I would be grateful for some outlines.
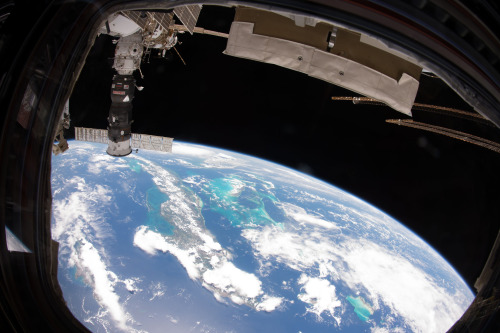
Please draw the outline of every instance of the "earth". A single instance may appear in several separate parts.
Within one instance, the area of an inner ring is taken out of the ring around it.
[[[172,154],[141,150],[120,158],[107,155],[103,144],[70,141],[70,150],[52,159],[53,220],[51,237],[60,244],[59,253],[58,279],[69,309],[90,331],[174,332],[445,332],[460,317],[474,298],[473,293],[453,268],[432,248],[410,230],[380,210],[336,187],[294,170],[253,157],[211,147],[175,142]]]

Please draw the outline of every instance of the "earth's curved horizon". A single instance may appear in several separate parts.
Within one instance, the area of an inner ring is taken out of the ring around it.
[[[51,237],[60,244],[58,278],[68,307],[78,319],[92,331],[161,332],[165,331],[224,332],[274,331],[279,332],[337,331],[356,332],[445,332],[462,315],[474,298],[473,293],[454,269],[431,247],[406,227],[375,207],[334,186],[286,167],[245,155],[211,147],[174,141],[173,154],[142,150],[122,158],[107,155],[103,144],[70,141],[70,150],[52,158],[53,221]]]

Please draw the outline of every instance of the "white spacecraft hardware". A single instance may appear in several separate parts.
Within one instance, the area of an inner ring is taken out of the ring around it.
[[[229,39],[223,54],[273,64],[297,71],[356,92],[382,103],[398,111],[411,116],[411,111],[418,89],[422,67],[417,61],[385,42],[364,34],[314,18],[288,13],[237,6],[229,34],[206,30],[196,26],[202,5],[188,5],[175,8],[169,11],[123,11],[111,15],[99,29],[98,34],[107,34],[117,38],[113,67],[117,73],[113,79],[111,90],[111,105],[108,118],[108,144],[107,153],[114,156],[125,156],[132,152],[133,135],[131,131],[132,117],[132,103],[136,86],[134,72],[140,69],[141,62],[151,54],[151,50],[155,50],[164,57],[167,50],[174,49],[178,41],[177,35],[186,31],[213,35]],[[56,153],[66,150],[64,145],[55,148]],[[182,23],[176,24],[175,17]]]
[[[173,138],[160,136],[148,135],[144,134],[130,133],[129,140],[124,141],[124,145],[128,145],[132,150],[141,149],[165,152],[172,152]],[[111,143],[110,135],[108,130],[98,129],[79,127],[75,127],[75,139],[78,141],[101,143],[110,145]],[[118,156],[111,154],[109,155]]]
[[[134,138],[131,132],[132,116],[132,105],[136,84],[133,74],[136,70],[140,70],[141,62],[144,54],[150,55],[151,49],[157,49],[165,56],[166,51],[174,48],[178,41],[177,36],[178,31],[174,23],[174,13],[188,32],[193,33],[202,7],[201,5],[189,5],[175,8],[172,12],[126,11],[114,14],[110,17],[100,29],[98,33],[105,33],[119,38],[116,46],[113,67],[117,72],[113,79],[111,90],[111,97],[112,103],[109,111],[108,122],[108,144],[107,153],[113,156],[124,156],[130,154],[132,150],[131,141],[134,142]],[[150,144],[142,143],[141,135],[135,134],[138,140],[140,148],[149,149],[144,147],[155,147],[156,143],[150,140],[157,137],[149,136]],[[171,151],[171,141],[169,150],[161,151]]]
[[[422,68],[417,61],[393,48],[382,41],[367,35],[309,17],[277,11],[268,11],[246,7],[237,7],[235,17],[230,30],[225,54],[276,65],[304,73],[308,75],[345,88],[384,103],[395,110],[411,116],[411,111],[419,86],[419,80]]]

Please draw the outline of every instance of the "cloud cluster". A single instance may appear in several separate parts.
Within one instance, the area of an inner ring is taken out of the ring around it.
[[[117,281],[117,276],[111,271],[109,271],[95,247],[91,244],[83,240],[83,243],[80,247],[77,264],[80,274],[85,275],[85,280],[90,282],[93,286],[95,298],[109,313],[119,329],[126,331],[129,330],[127,323],[129,316],[121,305],[119,296],[115,293],[114,288]]]
[[[258,311],[273,311],[281,304],[282,298],[278,297],[272,297],[264,293],[262,286],[262,282],[253,274],[244,271],[235,266],[230,260],[231,256],[228,252],[222,249],[205,251],[207,248],[203,242],[188,249],[182,249],[175,245],[176,241],[173,237],[161,235],[160,233],[150,230],[145,226],[141,226],[136,229],[134,240],[134,245],[146,252],[153,255],[160,251],[174,255],[185,269],[191,279],[200,281],[205,288],[211,291],[216,299],[221,302],[225,302],[223,298],[228,298],[236,304],[240,305],[245,304],[254,308]],[[198,240],[202,241],[200,237]]]
[[[191,144],[186,144],[178,142],[174,142],[173,146],[172,147],[172,153],[176,155],[184,155],[196,157],[208,157],[214,154],[215,153],[211,150],[203,146],[199,146]]]
[[[119,160],[109,155],[99,154],[95,154],[91,156],[90,155],[87,166],[87,171],[95,175],[98,175],[104,171],[113,171],[121,169],[128,168],[128,166],[120,160]]]
[[[236,158],[232,156],[222,153],[218,153],[204,160],[201,167],[212,169],[219,169],[234,168],[245,164],[244,160]]]
[[[340,315],[334,310],[341,307],[341,303],[336,294],[336,288],[328,280],[315,277],[311,277],[302,273],[298,281],[299,285],[302,285],[301,290],[303,292],[298,295],[298,299],[307,304],[307,312],[311,312],[317,316],[318,320],[321,320],[321,315],[325,312],[330,314],[336,320],[338,325],[340,325],[341,319]]]
[[[93,288],[95,299],[105,311],[102,315],[108,313],[118,329],[125,331],[135,331],[130,325],[133,321],[131,315],[124,309],[123,304],[115,290],[117,284],[123,283],[129,291],[139,291],[135,284],[138,280],[130,279],[122,280],[108,267],[105,250],[102,246],[105,241],[112,239],[112,230],[102,211],[113,201],[112,193],[106,186],[87,184],[83,178],[76,176],[57,187],[63,191],[70,191],[70,195],[66,197],[59,195],[55,196],[53,203],[53,213],[54,221],[52,225],[52,238],[60,243],[60,253],[69,267],[75,267],[78,275]]]
[[[468,305],[466,300],[471,297],[461,290],[450,291],[441,286],[437,280],[408,259],[398,253],[389,251],[380,245],[363,238],[351,238],[343,234],[320,233],[313,228],[300,228],[301,221],[314,219],[316,217],[305,218],[301,212],[297,223],[285,230],[271,226],[244,230],[242,234],[252,245],[256,255],[264,263],[278,261],[297,271],[311,271],[310,276],[302,275],[298,282],[302,287],[302,293],[298,295],[299,299],[308,304],[308,311],[320,316],[324,312],[334,315],[334,308],[340,305],[335,297],[335,287],[329,284],[329,280],[337,284],[345,284],[351,291],[364,293],[376,310],[383,304],[402,319],[406,320],[405,325],[415,331],[430,332],[439,332],[446,331],[463,313]],[[326,291],[330,298],[319,292],[320,289]]]
[[[333,222],[325,220],[318,216],[312,215],[307,213],[306,210],[301,207],[294,205],[290,203],[282,203],[279,205],[286,215],[286,216],[294,220],[303,226],[315,227],[319,227],[327,229],[341,229]]]

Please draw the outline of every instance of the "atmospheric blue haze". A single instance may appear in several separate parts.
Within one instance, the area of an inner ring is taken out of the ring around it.
[[[461,278],[443,258],[412,232],[383,212],[338,188],[296,171],[252,157],[214,148],[175,142],[173,153],[141,151],[122,158],[107,156],[104,145],[70,141],[70,150],[52,158],[53,221],[51,237],[60,244],[58,278],[69,308],[81,322],[94,332],[124,331],[135,332],[358,332],[444,332],[459,318],[473,299],[473,295]]]

